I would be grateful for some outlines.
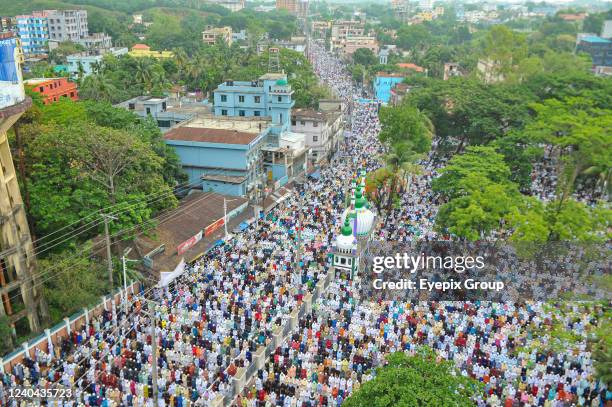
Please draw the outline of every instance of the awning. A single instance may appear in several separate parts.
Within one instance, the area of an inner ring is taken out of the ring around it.
[[[245,220],[244,222],[242,222],[234,228],[234,231],[237,232],[241,232],[245,230],[249,227],[249,222],[248,224]]]

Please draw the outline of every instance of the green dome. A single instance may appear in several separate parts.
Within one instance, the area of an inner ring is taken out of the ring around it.
[[[276,81],[276,85],[283,86],[287,85],[288,84],[286,80],[284,79],[280,79]]]
[[[367,200],[366,199],[363,195],[361,189],[361,187],[358,187],[356,193],[356,198],[355,207],[358,208],[362,208],[367,204]]]
[[[347,217],[342,228],[341,227],[341,232],[343,236],[351,236],[353,233],[352,229],[349,223],[348,217]]]

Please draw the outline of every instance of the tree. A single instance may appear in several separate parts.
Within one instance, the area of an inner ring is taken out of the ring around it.
[[[102,277],[106,272],[105,266],[101,263],[92,260],[78,250],[68,250],[58,254],[54,254],[38,261],[39,270],[53,269],[54,277],[46,279],[43,289],[44,295],[47,302],[52,323],[60,321],[66,316],[99,302],[100,296],[108,293],[108,280]]]
[[[358,64],[367,67],[378,63],[378,57],[370,49],[366,48],[359,48],[353,53],[352,58],[354,64]]]
[[[465,154],[456,155],[449,161],[448,165],[440,170],[441,176],[435,179],[432,184],[433,190],[450,199],[469,193],[472,183],[464,181],[470,176],[475,177],[482,181],[486,182],[486,185],[493,184],[510,185],[509,181],[510,175],[510,169],[504,161],[504,157],[495,151],[494,147],[482,146],[467,147]]]
[[[83,80],[79,91],[79,95],[81,99],[95,100],[105,102],[117,102],[117,96],[118,94],[117,89],[108,76],[103,74],[93,74],[88,76]]]
[[[457,371],[452,362],[446,361],[438,361],[434,353],[426,349],[413,356],[408,356],[402,352],[397,352],[387,356],[387,364],[383,367],[377,369],[375,378],[362,384],[351,396],[344,401],[343,406],[352,407],[370,406],[375,407],[391,407],[398,406],[407,407],[430,406],[475,406],[474,398],[482,391],[483,386],[476,380],[463,376]]]

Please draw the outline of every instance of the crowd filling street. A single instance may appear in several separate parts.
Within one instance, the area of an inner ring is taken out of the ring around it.
[[[586,333],[598,320],[592,309],[583,304],[565,304],[563,311],[543,303],[439,302],[374,301],[362,297],[355,287],[365,274],[351,280],[335,276],[279,347],[275,347],[239,394],[231,393],[232,379],[238,370],[252,365],[257,348],[272,343],[274,330],[285,326],[290,315],[332,270],[328,254],[339,231],[350,181],[364,168],[368,173],[380,168],[384,148],[379,141],[378,102],[364,99],[361,90],[354,85],[341,61],[324,50],[321,44],[309,42],[309,55],[316,73],[349,107],[347,133],[343,145],[316,179],[310,178],[294,186],[291,196],[245,230],[207,253],[168,287],[147,289],[131,297],[127,307],[111,308],[47,353],[41,352],[1,376],[0,399],[4,400],[11,385],[45,387],[57,384],[74,389],[74,399],[57,402],[66,406],[154,406],[153,387],[158,387],[158,406],[210,405],[219,395],[226,396],[224,405],[305,407],[339,406],[366,381],[371,380],[387,354],[398,351],[414,354],[424,345],[433,349],[439,358],[453,361],[460,373],[482,382],[485,389],[475,401],[478,406],[602,406],[612,396],[603,384],[595,380],[592,359],[586,345]],[[376,241],[408,242],[415,239],[452,239],[433,230],[439,200],[429,187],[437,172],[431,156],[422,162],[423,171],[400,186],[400,203],[389,213],[379,213],[371,238]],[[570,331],[579,339],[573,348],[541,349],[551,337],[538,335],[554,322],[560,331]],[[152,378],[153,364],[157,366],[158,378]],[[21,405],[14,400],[8,405]]]

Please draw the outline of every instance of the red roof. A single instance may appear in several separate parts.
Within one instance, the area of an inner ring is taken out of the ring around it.
[[[149,46],[145,44],[139,44],[141,43],[133,45],[132,50],[150,50],[150,48]]]
[[[418,72],[424,72],[424,68],[412,63],[401,63],[397,64],[398,67],[406,69],[410,69],[414,70]]]
[[[254,133],[239,132],[238,130],[206,128],[186,127],[180,127],[169,131],[169,132],[164,135],[164,139],[169,140],[187,141],[229,144],[248,145],[260,134]]]

